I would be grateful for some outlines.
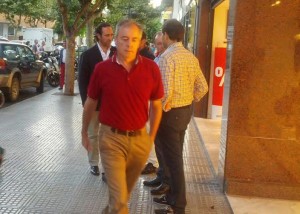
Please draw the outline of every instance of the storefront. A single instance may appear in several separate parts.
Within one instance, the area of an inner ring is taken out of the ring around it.
[[[227,25],[229,6],[229,0],[223,1],[213,1],[212,5],[212,9],[214,12],[212,32],[211,49],[211,60],[209,90],[208,108],[208,112],[207,117],[213,119],[221,119],[222,115],[222,107],[225,72],[226,61],[227,41]]]
[[[195,109],[195,116],[214,119],[221,119],[222,113],[223,83],[224,83],[226,59],[227,39],[227,21],[229,6],[229,0],[207,1],[198,0],[200,1],[191,1],[184,7],[186,11],[179,12],[176,14],[182,14],[182,17],[172,17],[181,20],[185,27],[185,31],[184,46],[192,52],[198,57],[203,72],[209,84],[209,92],[200,103],[196,104]]]

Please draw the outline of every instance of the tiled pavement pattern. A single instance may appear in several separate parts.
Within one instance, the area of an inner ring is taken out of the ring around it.
[[[0,213],[49,214],[57,214],[62,213],[71,214],[92,214],[101,213],[102,208],[106,205],[108,198],[108,190],[106,184],[102,182],[100,177],[90,175],[86,153],[81,144],[80,135],[82,106],[79,95],[73,96],[64,96],[55,89],[30,99],[0,110],[0,145],[6,149],[6,154],[4,163],[0,170]],[[186,214],[208,214],[212,213],[225,214],[233,213],[225,195],[221,193],[210,161],[203,143],[193,120],[187,132],[184,153],[188,205],[186,210]],[[131,197],[129,204],[131,214],[152,214],[159,206],[152,203],[152,197],[150,193],[150,188],[144,187],[142,182],[151,176],[141,176]]]

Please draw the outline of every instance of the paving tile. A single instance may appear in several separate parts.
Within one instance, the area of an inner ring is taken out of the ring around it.
[[[108,199],[108,189],[106,184],[101,180],[101,176],[97,177],[90,174],[87,159],[86,152],[81,145],[81,139],[80,135],[82,106],[79,95],[73,96],[59,96],[55,89],[33,98],[0,110],[0,145],[6,149],[5,161],[0,170],[0,213],[45,214],[86,214],[98,214],[106,206]],[[184,148],[184,161],[188,207],[187,205],[186,214],[229,214],[233,213],[225,195],[221,191],[213,168],[202,139],[195,124],[194,120],[192,120],[187,131]],[[142,185],[144,180],[151,179],[154,175],[141,175],[133,191],[128,205],[131,214],[152,214],[159,206],[152,203],[151,189]]]

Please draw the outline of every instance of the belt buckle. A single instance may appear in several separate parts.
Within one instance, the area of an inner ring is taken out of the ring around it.
[[[127,130],[127,136],[135,136],[136,134],[137,133],[133,130],[129,130],[128,132]]]

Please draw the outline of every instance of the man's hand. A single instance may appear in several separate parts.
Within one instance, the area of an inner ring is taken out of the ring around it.
[[[169,102],[165,104],[165,109],[164,107],[165,112],[169,112],[167,111],[171,110],[171,106]]]
[[[82,131],[82,144],[84,148],[88,151],[91,151],[92,150],[91,145],[89,140],[88,135],[86,131],[84,131],[86,132]]]

